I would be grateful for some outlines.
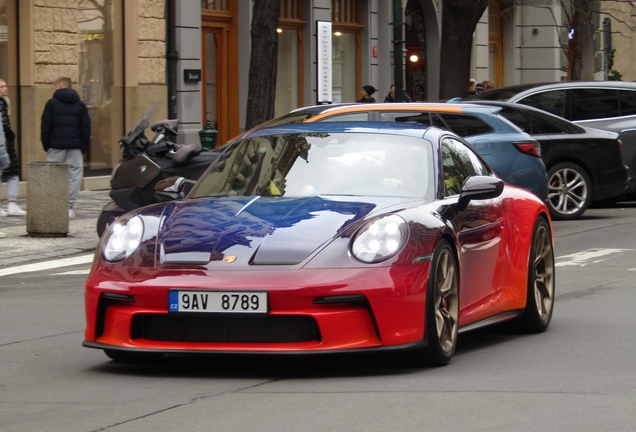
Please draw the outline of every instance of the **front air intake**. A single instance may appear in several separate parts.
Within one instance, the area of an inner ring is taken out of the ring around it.
[[[270,316],[266,317],[232,316],[164,315],[142,314],[134,316],[131,328],[131,339],[145,339],[157,341],[215,343],[293,343],[313,341],[321,341],[320,331],[313,317],[299,316]]]

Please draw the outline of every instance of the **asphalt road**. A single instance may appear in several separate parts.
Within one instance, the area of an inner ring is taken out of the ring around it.
[[[582,220],[555,223],[557,267],[557,295],[552,323],[546,334],[520,336],[499,327],[460,335],[456,356],[447,368],[411,369],[392,356],[260,357],[169,357],[152,365],[132,366],[113,363],[100,351],[81,347],[84,326],[83,285],[89,264],[0,276],[0,431],[297,431],[449,431],[633,431],[636,424],[636,318],[632,309],[636,304],[636,202],[615,208],[587,210]]]

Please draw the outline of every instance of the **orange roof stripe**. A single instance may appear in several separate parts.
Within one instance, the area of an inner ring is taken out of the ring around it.
[[[450,104],[429,104],[407,103],[398,105],[390,103],[377,103],[375,104],[347,105],[347,106],[330,108],[323,112],[305,120],[305,122],[316,122],[332,116],[349,113],[381,111],[388,112],[424,112],[447,113],[453,113],[457,114],[462,112],[462,106]]]

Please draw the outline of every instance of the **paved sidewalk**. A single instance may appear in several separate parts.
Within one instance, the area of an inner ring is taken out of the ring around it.
[[[81,191],[75,206],[76,217],[69,219],[69,233],[67,237],[37,237],[28,235],[26,229],[26,217],[9,216],[0,218],[0,230],[6,234],[7,238],[0,238],[0,269],[15,266],[93,252],[97,243],[96,222],[103,206],[110,201],[108,189],[100,191]],[[27,211],[27,199],[18,199],[18,205]],[[7,201],[2,201],[0,205],[2,209],[6,210]]]

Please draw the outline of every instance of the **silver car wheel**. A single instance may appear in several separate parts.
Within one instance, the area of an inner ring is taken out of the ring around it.
[[[578,218],[588,207],[591,197],[591,187],[589,178],[582,168],[572,163],[561,163],[556,165],[549,170],[548,195],[548,204],[553,218],[562,220]]]

